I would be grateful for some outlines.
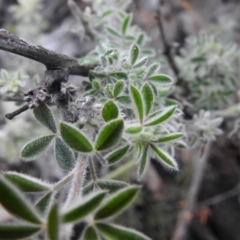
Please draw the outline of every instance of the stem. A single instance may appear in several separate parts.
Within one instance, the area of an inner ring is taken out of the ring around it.
[[[20,108],[11,113],[6,114],[5,117],[10,120],[12,119],[16,116],[22,113],[23,112],[24,112],[29,109],[29,106],[27,105],[25,105]]]
[[[90,160],[89,158],[89,166],[93,181],[94,182],[98,181],[97,180],[97,177],[95,168],[92,157]]]
[[[204,149],[204,152],[201,158],[197,161],[197,165],[193,174],[192,182],[191,182],[189,190],[187,195],[185,208],[181,211],[178,217],[176,228],[174,232],[172,240],[182,240],[186,239],[186,235],[193,216],[193,212],[195,208],[197,196],[201,183],[207,163],[208,158],[211,146],[211,142],[207,143]]]
[[[81,198],[82,192],[82,187],[85,179],[87,166],[88,166],[88,156],[81,154],[78,159],[75,167],[73,171],[73,177],[71,186],[68,197],[65,204],[65,207],[69,206],[72,203],[77,200]]]
[[[135,166],[135,162],[136,161],[132,160],[119,167],[104,177],[106,179],[114,179],[124,174],[129,170]]]
[[[35,45],[11,33],[4,29],[0,29],[0,49],[9,52],[11,52],[18,55],[23,56],[41,63],[45,65],[47,69],[64,69],[69,75],[73,75],[88,76],[89,70],[95,67],[97,65],[81,65],[78,63],[78,59],[65,55],[46,49],[41,46]]]
[[[74,171],[71,172],[58,182],[54,184],[53,189],[53,191],[57,191],[62,188],[62,187],[68,183],[73,179],[74,175]]]

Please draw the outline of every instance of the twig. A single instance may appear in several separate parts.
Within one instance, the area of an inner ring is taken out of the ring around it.
[[[4,29],[0,29],[0,49],[9,52],[11,52],[18,55],[23,56],[41,63],[45,65],[47,69],[62,69],[66,71],[70,75],[74,75],[87,76],[90,69],[94,68],[97,65],[81,65],[78,63],[78,59],[61,54],[55,52],[44,48],[41,46],[32,44],[13,34]]]
[[[195,208],[197,196],[203,176],[205,168],[206,167],[209,154],[210,148],[211,143],[208,143],[205,148],[202,156],[198,161],[198,163],[193,174],[193,178],[187,195],[185,208],[180,212],[176,226],[176,228],[174,232],[172,240],[182,240],[186,239],[186,236],[188,228],[191,222],[193,216],[193,212]]]
[[[178,67],[172,54],[172,49],[171,45],[167,42],[165,31],[164,29],[162,15],[160,7],[157,11],[157,13],[156,18],[159,29],[163,43],[164,49],[163,53],[166,57],[169,63],[169,64],[173,71],[177,79],[179,78],[179,72],[180,72]]]
[[[78,22],[79,23],[83,25],[86,35],[89,36],[92,41],[95,39],[95,38],[89,26],[89,23],[83,18],[83,14],[81,10],[74,1],[70,0],[68,0],[68,5],[73,15]]]
[[[6,114],[5,117],[10,120],[12,119],[16,116],[22,113],[23,112],[24,112],[29,109],[29,106],[27,105],[25,105],[20,108],[11,113]]]
[[[196,206],[195,210],[197,210],[208,207],[208,206],[216,204],[224,201],[239,194],[240,192],[240,184],[237,185],[237,186],[230,190],[223,193],[219,194],[204,201],[203,201]]]

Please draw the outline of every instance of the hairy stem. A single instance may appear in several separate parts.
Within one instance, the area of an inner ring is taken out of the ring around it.
[[[93,159],[90,159],[89,162],[89,166],[92,177],[92,179],[95,183],[97,181],[97,177],[95,167],[93,161]]]
[[[74,175],[74,171],[71,172],[58,182],[54,184],[53,189],[53,191],[57,191],[62,188],[62,187],[68,183],[73,179]]]
[[[67,201],[66,199],[65,207],[69,206],[72,203],[77,200],[81,198],[82,193],[82,189],[86,174],[86,171],[88,164],[89,159],[88,156],[81,154],[80,156],[79,154],[79,159],[77,160],[76,165],[73,171],[73,177],[70,190],[68,196]]]

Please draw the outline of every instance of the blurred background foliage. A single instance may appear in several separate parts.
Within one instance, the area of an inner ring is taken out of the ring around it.
[[[155,17],[157,9],[161,8],[167,42],[171,45],[175,58],[180,70],[179,77],[184,80],[183,88],[176,87],[175,92],[178,98],[185,100],[189,112],[196,117],[195,128],[199,129],[197,138],[203,136],[214,139],[211,133],[220,134],[220,130],[212,122],[208,127],[202,119],[209,116],[207,110],[214,110],[217,116],[227,116],[221,126],[224,131],[222,135],[218,137],[211,147],[205,172],[203,177],[193,213],[190,217],[191,221],[186,240],[239,240],[240,232],[239,226],[240,222],[239,188],[240,172],[239,110],[240,47],[240,4],[238,0],[166,0],[162,1],[154,0],[135,0],[127,7],[127,11],[132,12],[133,22],[147,33],[146,48],[154,50],[157,59],[161,65],[163,73],[175,76],[164,55],[164,46]],[[10,170],[16,170],[51,181],[60,179],[64,174],[51,159],[52,154],[51,150],[39,160],[31,163],[22,163],[18,158],[20,150],[25,142],[44,132],[29,111],[11,121],[6,121],[4,115],[22,104],[22,94],[37,84],[44,73],[42,65],[27,59],[1,51],[0,58],[0,68],[8,71],[1,70],[0,85],[0,165],[1,171]],[[155,239],[167,240],[172,239],[177,226],[179,212],[186,206],[189,189],[199,158],[199,150],[182,150],[176,152],[176,157],[180,167],[180,172],[171,172],[167,171],[153,160],[142,180],[143,188],[137,202],[127,211],[117,218],[117,222],[129,227],[133,227]],[[75,57],[82,57],[92,50],[97,43],[85,34],[83,28],[72,15],[66,0],[51,1],[43,0],[0,0],[0,26],[18,35],[22,38],[55,51]],[[137,181],[136,170],[129,166],[130,171],[118,174],[114,177],[135,183]],[[89,7],[90,1],[76,1],[86,20],[89,15]],[[0,207],[0,221],[8,221],[11,217]],[[106,0],[95,0],[96,7],[103,7],[112,3]],[[104,175],[108,173],[108,169],[102,166],[98,166],[99,175]],[[76,84],[82,79],[79,77],[71,77],[71,81]],[[190,136],[190,141],[194,147],[194,136]],[[93,21],[89,22],[95,25],[99,22]]]

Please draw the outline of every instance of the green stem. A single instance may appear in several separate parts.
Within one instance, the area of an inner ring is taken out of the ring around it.
[[[135,166],[135,162],[136,161],[133,160],[129,161],[120,167],[119,167],[104,177],[106,179],[115,179],[120,176],[124,174],[129,171],[129,170]]]
[[[97,181],[97,177],[95,168],[92,157],[90,160],[89,158],[89,166],[92,178],[93,182],[96,182]]]

